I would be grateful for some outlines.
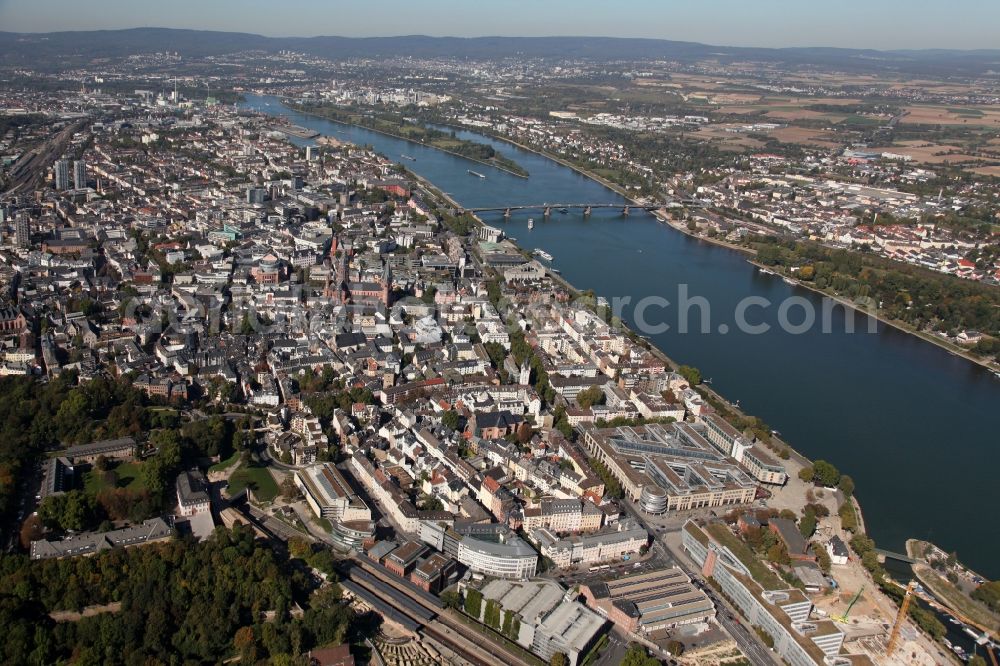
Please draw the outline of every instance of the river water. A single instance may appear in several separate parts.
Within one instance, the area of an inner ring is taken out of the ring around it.
[[[1000,380],[990,372],[915,337],[881,324],[870,334],[866,318],[858,316],[854,333],[847,333],[843,308],[832,309],[827,333],[819,323],[800,335],[780,329],[779,304],[792,296],[802,300],[822,317],[821,296],[759,272],[740,253],[688,237],[639,210],[624,218],[618,209],[595,209],[590,218],[572,209],[544,221],[540,211],[516,212],[506,224],[500,213],[480,215],[488,223],[501,226],[525,248],[542,248],[555,256],[552,263],[572,285],[607,297],[663,297],[672,305],[648,307],[646,321],[669,324],[670,330],[648,336],[653,343],[677,362],[698,367],[716,390],[780,432],[783,439],[810,458],[828,460],[854,478],[868,531],[881,547],[902,552],[906,538],[922,538],[959,553],[961,560],[989,577],[1000,578],[1000,530],[994,510],[1000,506]],[[278,115],[328,136],[374,148],[422,176],[467,208],[549,203],[623,203],[615,192],[549,159],[475,133],[459,131],[457,136],[489,144],[531,172],[527,180],[423,146],[283,108],[277,98],[248,95],[244,107]],[[736,330],[738,303],[751,296],[767,299],[773,306],[749,308],[744,319],[753,324],[769,324],[768,333],[756,334]],[[687,333],[680,332],[681,291],[686,287],[688,300],[703,297],[709,303],[709,332],[698,333],[702,310],[695,303],[686,309],[692,323]],[[792,307],[786,317],[794,325],[802,321],[802,308]],[[637,313],[625,306],[624,319],[633,323]],[[469,168],[484,174],[485,180],[468,174]],[[534,218],[534,229],[526,228],[529,216]]]

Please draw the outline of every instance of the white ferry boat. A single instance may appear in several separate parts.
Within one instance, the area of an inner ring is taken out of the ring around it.
[[[528,218],[527,228],[530,230],[534,228],[534,222],[533,218]]]
[[[984,634],[982,634],[971,627],[967,626],[963,626],[962,630],[974,640],[978,643],[982,639],[985,643],[984,637],[987,638],[989,637]]]
[[[534,254],[548,261],[553,261],[553,256],[549,253],[541,249],[535,249]]]
[[[475,176],[481,179],[485,179],[487,177],[483,174],[469,169],[468,174]]]

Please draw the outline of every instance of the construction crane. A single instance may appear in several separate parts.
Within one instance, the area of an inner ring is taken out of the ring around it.
[[[943,613],[951,616],[959,620],[963,623],[977,629],[987,635],[997,635],[995,631],[972,619],[952,608],[937,601],[936,599],[925,593],[917,592],[917,596],[931,607]],[[908,588],[892,578],[885,579],[890,583],[904,590]],[[919,583],[915,580],[910,582],[916,587]]]
[[[890,636],[886,651],[887,657],[891,657],[897,644],[901,627],[907,616],[907,613],[912,600],[912,596],[917,583],[915,580],[911,580],[905,589],[905,593],[895,620]]]
[[[849,614],[854,606],[861,596],[867,585],[862,585],[862,586],[850,602],[846,610],[842,615],[832,616],[832,619],[842,623],[847,623]]]
[[[887,656],[891,656],[894,649],[902,619],[904,618],[913,594],[918,583],[916,580],[911,580],[909,584],[905,587],[897,581],[891,578],[886,578],[888,582],[905,590],[905,595],[895,622],[887,649]],[[957,618],[965,624],[976,628],[988,635],[992,632],[984,626],[953,609],[938,602],[934,599],[924,594],[917,594],[920,598],[933,608]],[[984,649],[994,666],[1000,666],[996,656],[990,645],[986,644]]]

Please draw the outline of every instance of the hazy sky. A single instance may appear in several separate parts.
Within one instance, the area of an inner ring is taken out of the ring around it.
[[[171,0],[0,0],[0,30],[34,32],[151,26],[249,32],[274,36],[342,35],[347,36],[377,36],[415,34],[462,36],[502,35],[519,36],[572,35],[628,36],[673,39],[723,45],[775,46],[837,46],[887,49],[902,48],[1000,48],[1000,2],[994,0],[464,0]]]

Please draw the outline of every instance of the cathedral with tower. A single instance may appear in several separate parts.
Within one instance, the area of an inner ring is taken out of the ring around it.
[[[341,247],[338,236],[334,234],[331,243],[328,262],[330,267],[323,295],[335,305],[356,304],[373,304],[380,303],[387,308],[391,304],[392,282],[392,273],[388,261],[385,262],[379,281],[352,281],[349,274],[352,251],[349,247]]]

